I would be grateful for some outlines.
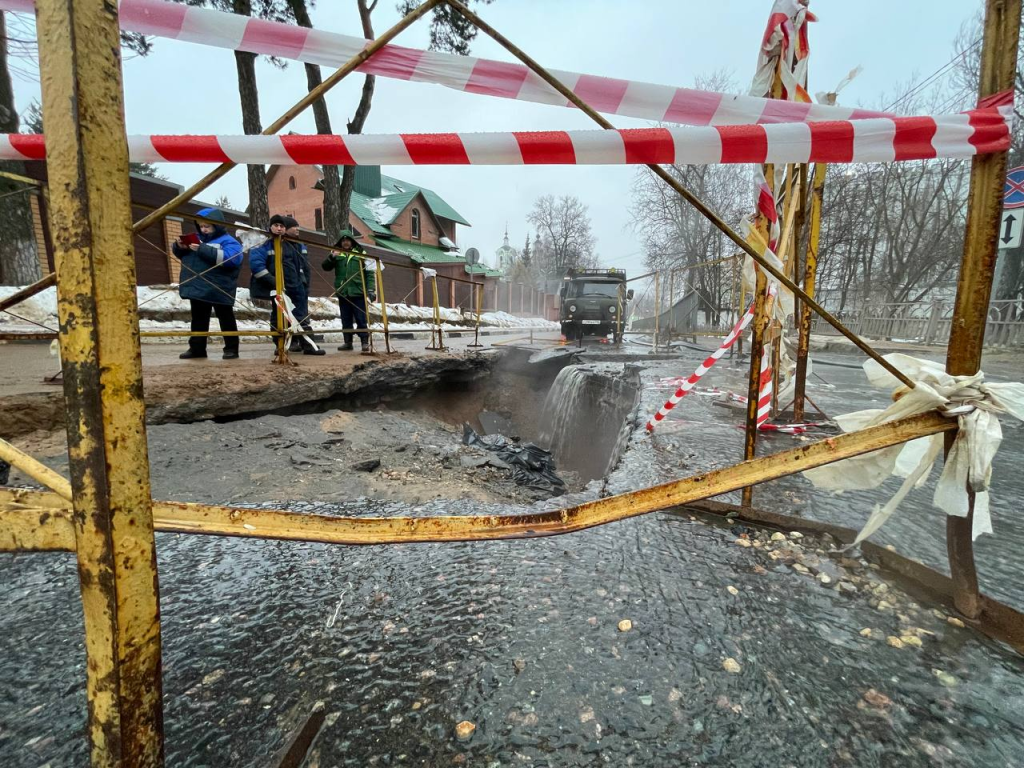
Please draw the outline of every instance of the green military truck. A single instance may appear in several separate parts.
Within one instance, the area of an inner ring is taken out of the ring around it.
[[[616,344],[621,342],[627,315],[627,304],[633,297],[634,293],[632,289],[627,290],[625,271],[613,269],[571,269],[565,276],[559,293],[560,301],[560,323],[563,336],[569,341],[579,340],[586,336],[606,337],[613,333]]]

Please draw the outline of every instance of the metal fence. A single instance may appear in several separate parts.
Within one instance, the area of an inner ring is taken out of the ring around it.
[[[846,326],[862,337],[873,339],[924,344],[945,345],[949,338],[953,314],[953,302],[949,300],[937,300],[932,302],[900,303],[870,305],[861,309],[836,312]],[[985,347],[1024,347],[1024,302],[1017,300],[1002,300],[990,302],[985,337]],[[837,335],[836,331],[820,318],[816,318],[811,331],[820,334]]]

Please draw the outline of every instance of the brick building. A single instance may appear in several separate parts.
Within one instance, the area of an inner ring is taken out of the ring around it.
[[[386,262],[383,276],[386,301],[426,306],[432,305],[432,285],[424,282],[420,266],[436,270],[440,306],[470,310],[475,308],[474,289],[467,281],[483,285],[483,308],[525,315],[552,315],[553,298],[526,286],[500,281],[498,272],[480,264],[470,267],[456,247],[458,226],[470,226],[466,220],[435,192],[381,174],[379,167],[359,167],[351,205],[351,226],[368,252]],[[313,295],[326,296],[333,292],[333,277],[319,268],[329,246],[322,230],[322,175],[316,166],[279,166],[268,170],[270,211],[292,214],[300,223],[303,239],[315,244],[310,250]],[[170,246],[183,231],[193,231],[193,222],[172,214],[133,237],[138,285],[164,285],[177,282],[181,262],[171,254]],[[132,173],[130,179],[133,220],[138,220],[157,207],[176,197],[184,188],[169,181]],[[43,275],[54,270],[54,256],[45,199],[38,191],[30,194],[36,248]],[[30,162],[26,164],[26,175],[46,183],[46,163]],[[248,224],[247,213],[225,210],[229,232],[233,223]],[[193,214],[210,204],[192,200],[178,208],[179,213]],[[249,286],[250,272],[247,258],[237,283],[242,287]]]
[[[438,194],[432,190],[382,174],[379,166],[360,166],[356,168],[354,188],[350,202],[349,226],[369,253],[379,256],[392,266],[385,268],[385,292],[387,301],[426,305],[432,303],[432,286],[424,286],[419,267],[434,269],[438,274],[439,303],[445,307],[473,309],[473,286],[460,281],[470,280],[484,285],[483,302],[486,309],[509,308],[500,304],[502,293],[498,285],[499,272],[482,265],[468,266],[457,245],[459,226],[470,226],[469,222]],[[271,212],[292,215],[305,230],[323,233],[323,174],[318,166],[302,166],[275,166],[268,172],[268,199]]]

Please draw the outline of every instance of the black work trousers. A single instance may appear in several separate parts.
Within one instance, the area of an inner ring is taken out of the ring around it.
[[[232,305],[216,304],[200,300],[192,299],[190,303],[191,307],[191,331],[195,333],[204,333],[209,331],[211,315],[215,313],[221,330],[227,332],[236,332],[238,329]],[[207,350],[208,336],[192,336],[189,340],[189,347],[194,353],[205,354]],[[224,350],[237,352],[239,348],[239,336],[224,336]]]
[[[365,298],[361,294],[352,296],[340,296],[339,301],[341,322],[344,328],[367,328],[367,318]],[[352,345],[354,332],[343,332],[345,345]],[[368,344],[369,332],[362,332],[358,334],[362,344]]]

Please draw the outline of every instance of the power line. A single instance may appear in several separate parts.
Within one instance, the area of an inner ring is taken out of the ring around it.
[[[975,42],[963,50],[955,54],[953,58],[912,89],[907,93],[899,97],[891,104],[882,110],[888,112],[920,91],[955,66],[960,59],[979,46],[983,39],[979,37]]]

